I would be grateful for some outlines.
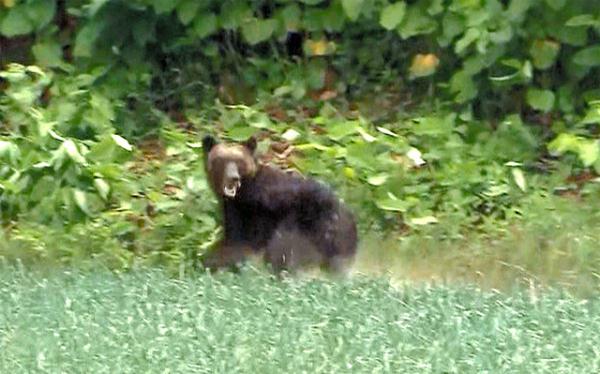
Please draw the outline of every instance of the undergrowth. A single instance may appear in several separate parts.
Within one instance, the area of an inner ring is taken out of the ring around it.
[[[0,212],[3,224],[0,258],[49,264],[82,264],[99,262],[116,269],[130,268],[138,264],[162,264],[177,272],[194,268],[197,258],[220,237],[216,199],[207,184],[202,162],[200,137],[210,132],[232,141],[241,141],[253,134],[258,135],[261,161],[296,170],[330,184],[357,215],[361,236],[368,238],[361,245],[361,264],[383,256],[387,265],[396,262],[422,268],[409,258],[424,258],[431,262],[444,261],[451,275],[463,268],[467,279],[482,273],[485,280],[499,264],[511,277],[517,269],[523,269],[518,279],[526,277],[545,283],[551,279],[579,288],[583,279],[589,279],[589,288],[596,287],[599,266],[596,241],[598,180],[575,155],[560,159],[539,157],[536,127],[529,126],[517,115],[508,116],[492,130],[492,123],[474,119],[467,110],[458,114],[441,107],[434,114],[416,107],[412,113],[394,113],[385,120],[375,121],[353,111],[327,103],[308,112],[285,101],[251,106],[214,104],[211,108],[185,110],[186,122],[175,122],[161,112],[154,113],[162,128],[134,144],[116,134],[110,120],[130,116],[90,88],[90,77],[83,75],[52,83],[55,76],[35,67],[12,65],[4,75],[10,83],[0,102],[8,132],[0,135]],[[370,246],[369,239],[391,237],[386,246]],[[48,90],[59,97],[47,105],[43,103],[44,92]],[[74,97],[86,104],[76,106],[73,98],[63,94],[77,87]],[[72,132],[82,124],[87,124],[83,135]],[[439,275],[445,276],[446,269],[438,268]],[[392,265],[382,271],[394,271]]]

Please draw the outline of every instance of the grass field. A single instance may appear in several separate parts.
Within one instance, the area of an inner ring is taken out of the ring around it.
[[[215,277],[198,275],[181,280],[170,278],[161,270],[147,270],[118,275],[106,271],[46,273],[26,271],[10,267],[0,270],[0,372],[126,373],[167,372],[261,373],[342,372],[377,373],[381,372],[436,373],[600,373],[600,302],[578,299],[556,292],[534,295],[527,291],[507,293],[484,292],[471,288],[433,287],[391,287],[388,282],[356,278],[346,281],[307,279],[278,280],[251,269],[240,275],[224,274]]]

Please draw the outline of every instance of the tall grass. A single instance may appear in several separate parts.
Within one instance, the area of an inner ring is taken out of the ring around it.
[[[371,274],[386,274],[398,280],[446,282],[470,282],[488,288],[509,289],[519,285],[528,287],[559,287],[581,295],[596,294],[600,289],[600,212],[598,204],[584,203],[562,198],[545,197],[530,202],[520,213],[520,218],[504,222],[493,222],[487,226],[454,236],[448,236],[448,226],[452,222],[422,228],[408,234],[388,236],[384,239],[377,233],[367,234],[362,243],[362,248],[356,267],[356,271]]]
[[[354,272],[388,276],[396,281],[419,282],[466,282],[486,288],[509,290],[515,286],[536,287],[559,287],[582,296],[592,295],[600,290],[600,205],[589,201],[585,203],[552,196],[534,197],[519,212],[519,217],[510,217],[504,221],[492,220],[465,232],[455,231],[455,222],[440,216],[439,223],[400,233],[363,232]],[[164,227],[151,227],[141,230],[133,246],[125,236],[116,236],[119,221],[100,219],[68,228],[22,223],[9,231],[0,231],[0,259],[9,262],[19,261],[37,267],[75,266],[81,268],[93,268],[99,264],[114,269],[128,269],[143,265],[163,265],[174,274],[193,272],[194,255],[210,244],[202,242],[202,226],[185,223],[171,229],[175,231],[166,236]]]
[[[596,300],[582,301],[557,292],[534,295],[527,292],[501,293],[454,287],[421,287],[393,288],[389,282],[358,278],[345,282],[295,278],[281,281],[250,270],[238,275],[201,276],[176,280],[159,270],[134,272],[118,275],[103,271],[90,272],[35,273],[5,267],[0,273],[0,373],[39,372],[149,373],[158,372],[265,373],[283,372],[300,373],[364,372],[451,373],[510,372],[549,373],[566,372],[591,373],[600,371],[600,304]]]

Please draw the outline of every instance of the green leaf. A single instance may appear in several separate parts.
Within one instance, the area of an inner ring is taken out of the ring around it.
[[[466,48],[479,39],[480,33],[479,29],[475,28],[469,28],[462,38],[457,41],[454,49],[456,53],[460,55],[464,52]]]
[[[495,44],[504,44],[510,42],[513,37],[513,30],[512,26],[508,25],[505,25],[505,26],[501,28],[496,31],[489,34],[489,37],[491,41]]]
[[[73,189],[73,198],[75,203],[79,209],[87,215],[90,216],[91,214],[90,210],[89,210],[87,201],[87,197],[85,192],[78,189]]]
[[[575,96],[574,87],[568,84],[566,84],[559,88],[557,95],[557,108],[561,111],[565,113],[572,113],[575,109],[575,105],[576,101],[574,98]]]
[[[235,29],[243,25],[246,21],[250,21],[253,17],[253,13],[251,9],[246,2],[239,1],[229,2],[224,1],[221,7],[220,13],[220,21],[223,28],[228,29]]]
[[[74,57],[91,57],[92,51],[94,49],[94,45],[99,36],[102,29],[104,25],[98,21],[91,21],[93,22],[86,23],[76,36],[75,42],[75,46],[73,51]]]
[[[200,9],[201,3],[199,0],[185,0],[180,2],[177,8],[177,15],[181,23],[186,26],[195,18],[198,11]]]
[[[71,160],[78,164],[86,164],[86,160],[85,159],[81,154],[77,146],[72,139],[68,139],[63,142],[62,146]]]
[[[364,0],[341,0],[344,11],[348,17],[351,21],[356,21],[358,18],[361,12]]]
[[[492,184],[484,191],[483,192],[484,195],[488,197],[496,197],[508,194],[510,190],[509,186],[506,184],[502,184],[498,185],[498,184],[492,182]]]
[[[88,2],[90,3],[87,9],[87,16],[91,18],[92,17],[97,14],[99,10],[103,8],[104,6],[109,0],[92,0]]]
[[[527,188],[526,179],[525,179],[523,171],[519,168],[515,167],[513,167],[511,171],[514,180],[516,185],[524,192],[525,192]]]
[[[417,135],[437,136],[441,136],[446,137],[454,130],[455,124],[456,114],[449,114],[444,117],[435,115],[433,115],[417,119],[418,125],[413,126],[413,132]]]
[[[579,51],[573,56],[573,60],[576,64],[588,67],[594,67],[600,65],[600,45],[596,45],[591,47],[585,48]]]
[[[122,168],[116,164],[102,164],[100,165],[90,166],[90,172],[97,173],[102,176],[106,178],[114,179],[121,178],[123,174]]]
[[[19,147],[11,142],[7,141],[0,140],[0,158],[3,158],[4,160],[8,159],[12,164],[16,164],[17,161],[20,154],[20,152]]]
[[[193,29],[196,35],[201,38],[204,38],[210,35],[216,31],[218,27],[217,17],[214,13],[210,12],[208,13],[204,13],[197,17],[194,22]]]
[[[294,31],[299,30],[301,21],[301,8],[296,4],[294,3],[287,6],[280,11],[279,16],[284,26],[286,31]]]
[[[585,116],[583,120],[582,119],[581,124],[587,125],[592,124],[600,124],[600,105],[596,105],[591,108],[587,111]]]
[[[548,144],[548,148],[551,153],[557,155],[561,155],[567,152],[571,152],[576,153],[583,164],[587,167],[595,163],[600,158],[600,151],[597,140],[591,140],[575,136],[564,132]]]
[[[530,49],[530,53],[533,59],[533,63],[536,68],[541,69],[546,69],[552,66],[555,62],[557,57],[560,50],[560,44],[553,41],[547,40],[535,40]]]
[[[398,135],[392,131],[388,129],[383,127],[378,126],[377,125],[376,130],[386,135],[396,138],[398,138]]]
[[[566,133],[562,133],[549,143],[547,147],[550,152],[554,155],[561,155],[567,152],[571,151],[575,152],[577,150],[579,143],[579,139],[574,135]]]
[[[37,63],[41,66],[48,67],[54,67],[59,66],[62,62],[62,49],[59,43],[53,40],[48,40],[37,44],[32,47],[32,52],[35,58]]]
[[[438,219],[436,217],[432,216],[423,216],[425,217],[413,218],[409,221],[411,225],[419,226],[428,225],[438,223]]]
[[[227,135],[231,140],[236,141],[245,141],[251,136],[255,134],[257,130],[255,128],[246,126],[240,126],[238,127],[234,127],[230,129],[227,131]]]
[[[592,14],[584,14],[582,15],[576,16],[569,19],[565,24],[567,26],[572,27],[593,26],[597,25],[599,23]]]
[[[444,4],[445,0],[432,0],[431,3],[427,9],[427,13],[433,16],[436,15],[443,13],[445,9]]]
[[[560,42],[564,44],[568,44],[574,46],[583,47],[588,44],[588,32],[587,28],[579,27],[559,27],[552,30],[552,33],[550,34]]]
[[[526,15],[527,11],[532,7],[537,4],[537,0],[521,0],[517,1],[511,1],[506,11],[506,15],[509,20],[513,22],[521,22]]]
[[[395,28],[400,24],[404,17],[406,12],[406,3],[402,1],[386,6],[382,11],[380,17],[380,25],[386,29],[391,30]]]
[[[359,126],[357,126],[357,130],[365,142],[370,143],[374,142],[378,139],[373,136],[366,130]]]
[[[27,3],[25,8],[28,16],[35,28],[39,30],[50,23],[54,17],[56,9],[56,1],[42,0],[34,0]]]
[[[454,100],[458,103],[464,103],[469,101],[477,96],[477,87],[471,75],[466,73],[465,71],[460,71],[453,75],[450,81],[450,91],[456,95]]]
[[[349,166],[357,169],[362,171],[371,170],[380,170],[380,163],[377,159],[374,153],[374,147],[365,143],[355,143],[347,146],[347,154],[344,156]]]
[[[133,149],[132,145],[124,138],[116,134],[111,134],[112,139],[113,139],[118,146],[128,151],[132,151]]]
[[[244,23],[241,29],[243,35],[246,40],[249,44],[254,45],[267,40],[270,38],[277,26],[277,21],[272,19],[264,19],[264,20],[256,18]]]
[[[29,19],[27,15],[25,6],[18,6],[9,10],[7,15],[2,19],[0,26],[0,34],[10,38],[15,36],[27,34],[31,33],[33,31],[34,27]]]
[[[347,136],[358,133],[358,125],[354,122],[340,122],[328,127],[327,128],[327,136],[334,141],[338,141]]]
[[[269,128],[273,125],[269,117],[266,113],[257,113],[247,120],[247,124],[252,127],[256,128],[260,128],[264,129]]]
[[[465,23],[462,17],[456,14],[451,12],[446,12],[442,21],[443,34],[443,38],[440,38],[440,44],[445,47],[445,46],[449,45],[454,38],[464,32],[465,27]]]
[[[152,0],[152,4],[157,14],[159,14],[168,13],[172,11],[178,6],[179,0]]]
[[[598,146],[598,142],[595,140],[586,140],[588,139],[580,141],[578,149],[578,153],[579,157],[583,164],[587,167],[595,163],[598,159],[600,154],[600,150]]]
[[[529,89],[526,96],[527,103],[533,108],[540,111],[547,112],[553,109],[554,104],[555,100],[555,96],[553,92],[549,90]]]
[[[398,28],[398,33],[403,39],[407,39],[413,36],[420,35],[429,34],[436,30],[437,26],[437,22],[430,17],[420,6],[412,6],[408,7],[406,14],[403,18],[403,20]]]
[[[327,31],[332,32],[341,32],[343,29],[347,18],[340,15],[343,13],[343,7],[341,3],[337,1],[332,1],[328,8],[319,11],[320,17],[318,17],[322,23],[322,28]],[[306,21],[306,16],[303,20]]]
[[[94,179],[94,185],[99,194],[102,198],[105,202],[108,198],[108,196],[110,191],[110,187],[108,183],[103,179],[99,178],[95,178],[97,179]]]
[[[565,6],[567,0],[546,0],[546,2],[551,8],[555,10],[559,10]]]
[[[115,117],[114,106],[110,99],[99,93],[93,92],[89,101],[90,110],[86,112],[86,119],[93,125],[101,129],[112,125],[112,121],[113,121]]]
[[[411,204],[402,200],[396,198],[389,197],[385,198],[376,200],[375,203],[378,208],[385,211],[402,212],[406,212],[410,208]]]
[[[367,178],[367,183],[374,186],[379,186],[383,185],[387,181],[389,177],[389,173],[383,173],[375,175],[374,175]]]

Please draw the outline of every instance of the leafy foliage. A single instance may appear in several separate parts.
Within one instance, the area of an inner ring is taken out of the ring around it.
[[[119,181],[123,173],[122,163],[131,151],[131,146],[125,139],[113,133],[112,121],[113,111],[111,103],[97,93],[90,93],[82,82],[90,78],[80,76],[50,88],[51,77],[35,67],[12,66],[0,76],[8,81],[9,86],[0,99],[0,109],[4,114],[2,120],[9,134],[0,141],[0,156],[4,161],[0,171],[0,205],[3,220],[23,215],[25,219],[49,223],[62,224],[64,220],[77,222],[85,215],[91,216],[103,209],[120,193]],[[62,95],[63,84],[73,96],[70,101],[57,100],[46,106],[42,106],[43,95]],[[94,139],[85,139],[93,132],[98,133]],[[74,84],[79,88],[75,93],[71,90]],[[84,105],[76,106],[73,100],[77,100]]]
[[[512,1],[504,2],[493,0],[447,3],[436,0],[401,1],[363,0],[305,1],[301,2],[203,1],[185,0],[174,2],[160,0],[110,1],[68,1],[58,11],[54,2],[36,1],[11,2],[0,10],[0,34],[7,37],[34,33],[36,37],[33,53],[38,62],[47,66],[58,66],[62,57],[60,47],[68,45],[77,64],[98,66],[105,63],[123,62],[139,74],[160,68],[165,55],[194,50],[210,62],[203,68],[218,75],[221,68],[235,69],[248,85],[256,84],[256,74],[268,74],[267,88],[274,89],[285,85],[285,78],[274,64],[288,64],[284,61],[270,62],[264,46],[268,44],[278,57],[284,51],[290,34],[304,33],[311,58],[301,63],[308,73],[315,69],[314,58],[331,54],[331,62],[346,73],[350,86],[362,75],[369,76],[386,69],[394,80],[410,67],[401,60],[408,61],[423,52],[439,59],[442,69],[435,75],[443,93],[457,103],[471,103],[476,97],[499,94],[507,100],[526,85],[556,93],[562,88],[575,85],[587,89],[586,77],[593,77],[600,62],[597,45],[600,28],[594,6],[585,0],[551,2],[543,0]],[[80,27],[59,29],[51,21],[58,12],[59,18],[76,19]],[[335,46],[328,51],[314,53],[320,39]],[[240,66],[240,55],[253,55],[253,62]],[[365,42],[360,45],[354,43],[355,35],[362,35]],[[393,44],[403,41],[403,52],[395,51]],[[368,40],[379,40],[379,48],[371,49]],[[556,71],[553,83],[547,80],[549,70]],[[491,114],[508,108],[485,108]],[[580,106],[582,96],[571,96]],[[303,85],[303,79],[293,79],[296,84]]]

